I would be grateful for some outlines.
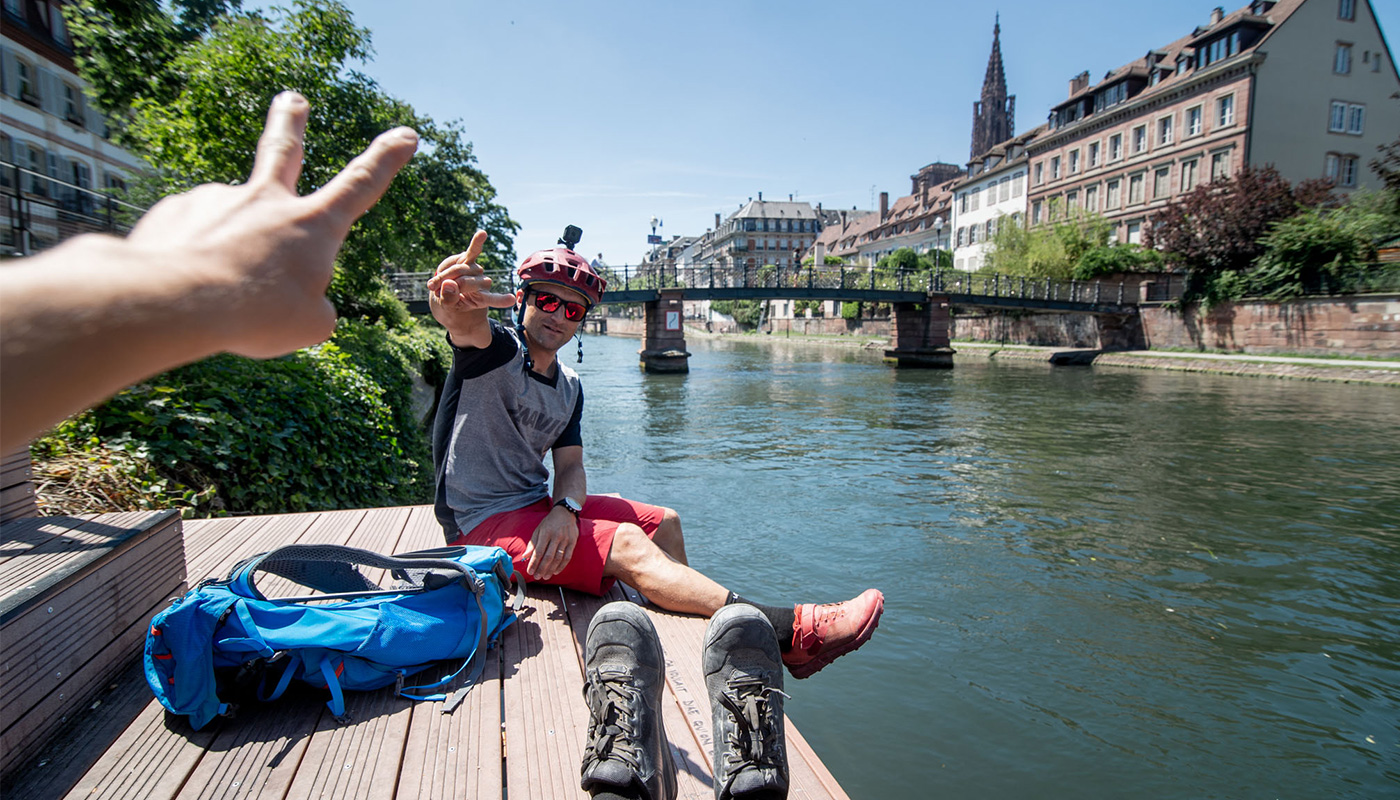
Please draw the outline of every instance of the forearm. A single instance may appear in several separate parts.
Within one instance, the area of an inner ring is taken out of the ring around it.
[[[580,464],[555,471],[552,498],[556,502],[567,496],[582,504],[587,498],[587,486],[586,473],[584,467]]]
[[[126,241],[97,234],[74,238],[56,248],[0,270],[0,404],[5,416],[0,422],[0,446],[7,452],[77,411],[101,401],[134,382],[225,348],[227,331],[221,328],[220,302],[232,304],[230,289],[166,256],[142,250]]]

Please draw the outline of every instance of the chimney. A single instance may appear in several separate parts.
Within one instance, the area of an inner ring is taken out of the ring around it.
[[[888,192],[881,192],[879,209],[880,213],[880,219],[882,223],[887,220],[888,212],[888,201],[889,197]]]
[[[761,190],[759,193],[758,191],[758,200],[759,202],[763,202],[763,198]]]
[[[793,201],[793,195],[791,192],[789,195],[789,201]]]
[[[721,216],[720,212],[715,212],[715,224],[714,229],[719,230],[721,223]]]
[[[1212,25],[1219,24],[1223,18],[1224,14],[1224,11],[1223,7],[1217,7],[1212,10],[1210,19]]]
[[[1089,83],[1089,74],[1087,70],[1072,78],[1069,83],[1069,95],[1072,96],[1088,87]]]

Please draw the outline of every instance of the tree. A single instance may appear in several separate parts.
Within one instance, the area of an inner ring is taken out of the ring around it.
[[[1381,145],[1377,148],[1380,155],[1368,164],[1382,181],[1394,204],[1396,213],[1400,213],[1400,136],[1395,141],[1389,144]]]
[[[1052,200],[1050,210],[1051,224],[1027,228],[1018,219],[1003,217],[991,241],[992,246],[984,262],[984,271],[1024,277],[1070,279],[1085,253],[1107,245],[1113,226],[1099,214],[1077,211],[1064,215]]]
[[[1185,269],[1187,274],[1185,301],[1203,297],[1210,303],[1237,296],[1243,286],[1242,275],[1265,250],[1261,240],[1272,224],[1297,214],[1299,206],[1293,189],[1272,165],[1259,168],[1247,166],[1234,176],[1201,185],[1180,199],[1172,202],[1149,218],[1145,239],[1147,246],[1163,251],[1169,261]],[[1303,188],[1309,200],[1316,201],[1318,192],[1312,183]]]
[[[372,79],[351,67],[371,56],[370,32],[355,25],[349,10],[334,0],[297,0],[292,9],[272,9],[272,16],[238,11],[239,0],[181,0],[168,15],[151,0],[90,0],[70,12],[81,75],[94,87],[100,108],[124,120],[122,142],[159,169],[154,179],[158,193],[183,190],[199,183],[242,181],[249,173],[268,101],[280,91],[294,89],[309,98],[311,109],[300,188],[305,194],[324,184],[379,133],[398,124],[413,126],[420,134],[420,153],[400,174],[382,200],[356,223],[341,251],[330,295],[344,315],[376,304],[386,289],[384,272],[431,270],[443,256],[459,250],[473,231],[481,227],[492,234],[482,260],[487,268],[504,268],[515,261],[511,242],[518,227],[496,201],[495,190],[477,166],[460,122],[440,124],[384,93]]]

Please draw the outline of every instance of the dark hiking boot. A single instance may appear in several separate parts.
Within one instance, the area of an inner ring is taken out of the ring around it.
[[[660,712],[664,677],[661,645],[650,619],[640,607],[630,602],[612,602],[600,609],[590,624],[585,643],[586,678],[583,692],[590,711],[589,731],[581,769],[581,787],[587,792],[614,791],[622,794],[639,793],[648,800],[674,800],[677,793],[675,769]]]
[[[769,620],[753,606],[736,603],[722,607],[712,618],[705,634],[702,664],[711,705],[714,743],[713,770],[716,800],[751,797],[786,798],[789,782],[783,711],[783,666],[776,635]]]
[[[878,590],[868,589],[857,597],[840,603],[822,604],[800,604],[796,606],[792,648],[783,656],[783,660],[794,678],[802,679],[814,674],[842,655],[854,651],[870,639],[882,614],[884,598]]]

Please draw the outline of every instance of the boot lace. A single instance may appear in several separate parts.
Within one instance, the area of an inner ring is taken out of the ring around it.
[[[797,647],[803,650],[809,650],[824,643],[826,630],[844,615],[846,610],[846,603],[830,603],[817,605],[811,610],[810,624],[802,626],[798,633]]]
[[[773,710],[768,698],[772,692],[789,698],[785,692],[770,686],[760,677],[736,676],[729,683],[729,690],[720,695],[719,700],[729,712],[735,724],[726,734],[728,745],[726,759],[733,768],[730,772],[732,778],[744,769],[778,767],[783,756],[777,739],[778,726],[773,718]]]
[[[589,706],[595,713],[585,750],[585,762],[616,758],[637,772],[642,768],[637,737],[638,725],[637,710],[641,703],[641,693],[623,676],[596,676],[585,684],[584,691]]]

